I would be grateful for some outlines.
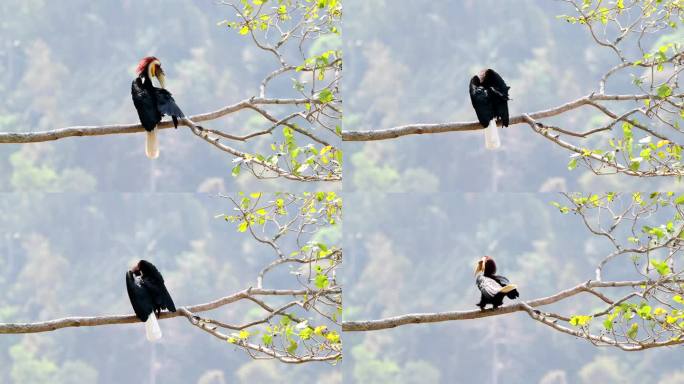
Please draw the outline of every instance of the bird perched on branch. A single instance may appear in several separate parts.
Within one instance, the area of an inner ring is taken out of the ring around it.
[[[141,321],[145,323],[146,331],[146,336],[149,341],[154,341],[160,339],[162,335],[157,319],[163,308],[175,313],[176,309],[172,299],[164,283],[163,277],[153,264],[145,260],[140,260],[133,268],[126,273],[126,282],[129,299],[136,315]]]
[[[484,311],[486,304],[491,304],[495,309],[502,305],[504,296],[513,299],[520,297],[516,285],[511,284],[507,278],[496,274],[496,265],[493,259],[488,256],[484,256],[477,262],[475,271],[476,279],[476,284],[481,293],[481,297],[480,301],[477,305]]]
[[[472,104],[476,112],[479,122],[485,129],[485,145],[487,149],[495,149],[501,146],[497,126],[506,127],[509,125],[508,103],[509,97],[508,92],[510,88],[498,73],[491,69],[483,70],[471,79],[469,89]],[[496,120],[496,124],[490,125],[491,120]]]
[[[163,115],[167,115],[171,117],[176,128],[178,125],[178,119],[184,117],[183,113],[177,105],[170,92],[165,89],[165,75],[160,62],[156,57],[150,56],[142,59],[139,63],[136,69],[137,78],[132,83],[131,92],[133,101],[141,123],[147,132],[145,151],[147,158],[154,159],[159,156],[159,148],[156,127],[161,120]],[[161,88],[155,87],[152,80],[155,76],[158,80]]]

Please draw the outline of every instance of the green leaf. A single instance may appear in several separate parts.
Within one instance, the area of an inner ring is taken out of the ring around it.
[[[339,343],[340,341],[340,334],[334,331],[330,331],[325,337],[326,337],[326,339],[332,343]]]
[[[635,339],[638,333],[638,329],[639,327],[637,323],[633,323],[627,332],[627,336],[631,339]]]
[[[329,281],[327,275],[320,273],[318,273],[315,278],[314,283],[316,287],[320,289],[324,289],[328,287],[329,283]]]
[[[581,315],[574,315],[576,316],[572,316],[570,320],[570,324],[574,326],[586,326],[592,318],[591,316]]]
[[[609,318],[606,318],[603,323],[604,328],[609,331],[613,329],[613,320]]]
[[[245,220],[246,221],[242,221],[238,226],[238,231],[241,232],[245,232],[247,230],[248,226],[248,222]]]
[[[231,173],[233,177],[237,177],[240,173],[241,167],[241,162],[234,167],[233,168]]]
[[[334,96],[333,94],[330,90],[326,88],[321,91],[318,96],[318,100],[323,103],[328,103],[334,100]]]
[[[672,95],[672,90],[668,84],[662,84],[659,88],[658,86],[657,93],[658,97],[663,98],[664,98],[668,97]]]
[[[299,335],[301,339],[306,340],[310,339],[312,334],[314,330],[310,327],[306,327],[306,328],[301,331],[300,331]]]
[[[684,194],[682,194],[675,198],[674,203],[677,204],[684,204]]]
[[[651,307],[647,305],[644,305],[638,309],[637,312],[637,313],[641,318],[646,319],[650,319],[651,317],[651,312],[652,308]]]
[[[661,276],[663,276],[671,274],[672,272],[670,268],[667,264],[666,262],[662,261],[663,262],[656,260],[651,260],[650,263],[656,270]]]

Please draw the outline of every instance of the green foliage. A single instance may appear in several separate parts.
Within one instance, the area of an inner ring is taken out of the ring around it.
[[[50,359],[43,357],[38,357],[36,352],[32,351],[30,347],[23,343],[19,343],[11,347],[9,353],[13,361],[11,372],[12,381],[16,383],[37,384],[47,383],[64,384],[97,383],[98,379],[98,372],[91,366],[81,361],[66,361],[60,366]]]
[[[41,384],[54,381],[58,371],[58,366],[53,362],[45,358],[37,358],[34,353],[28,350],[21,344],[16,344],[10,348],[10,355],[13,361],[11,376],[14,382],[18,383],[35,384]]]
[[[273,1],[241,1],[239,6],[232,6],[238,13],[238,20],[224,20],[218,24],[237,31],[239,35],[249,35],[259,46],[276,54],[284,67],[280,69],[287,73],[293,67],[285,64],[287,59],[278,50],[294,36],[304,36],[297,42],[298,48],[310,52],[310,56],[294,66],[295,71],[301,76],[292,80],[295,96],[306,96],[308,100],[299,116],[305,119],[306,127],[290,122],[296,115],[275,124],[266,130],[271,133],[279,126],[282,132],[270,146],[271,153],[255,152],[237,160],[231,172],[234,177],[239,176],[242,169],[255,163],[272,167],[281,167],[296,177],[311,175],[323,180],[340,179],[343,155],[339,147],[317,139],[317,144],[300,144],[301,135],[308,135],[306,131],[314,132],[318,126],[332,132],[337,140],[341,135],[338,122],[333,122],[334,128],[329,127],[331,116],[339,113],[341,101],[338,92],[338,82],[342,64],[342,55],[340,50],[339,29],[342,7],[340,1],[281,0]],[[278,41],[267,41],[274,31],[280,31]],[[325,46],[333,49],[322,50]]]
[[[569,322],[571,325],[579,327],[584,327],[589,325],[591,320],[592,320],[592,316],[580,315],[574,315],[576,316],[572,316]]]
[[[307,293],[303,296],[301,306],[307,308],[315,302],[318,296],[333,287],[335,270],[341,260],[341,251],[339,246],[340,236],[331,234],[339,232],[341,224],[342,200],[335,192],[305,192],[300,194],[282,193],[269,194],[257,192],[253,193],[240,192],[233,201],[237,213],[222,215],[222,219],[236,226],[237,233],[248,233],[277,250],[280,258],[275,262],[274,266],[284,261],[297,261],[303,267],[291,271],[307,289]],[[295,314],[282,311],[276,315],[279,319],[277,324],[270,320],[261,328],[252,327],[248,330],[243,329],[228,336],[226,342],[244,347],[248,343],[260,343],[264,346],[276,350],[280,350],[292,356],[308,353],[318,354],[335,353],[341,351],[341,341],[339,331],[330,328],[326,325],[310,325],[311,319],[303,320]],[[297,237],[297,246],[288,253],[282,252],[276,242],[290,231],[300,233]],[[327,316],[335,322],[341,311],[341,305],[337,305]],[[270,241],[258,236],[264,236],[275,229],[275,234]],[[252,322],[262,318],[256,309]],[[325,234],[318,236],[318,232],[324,230]],[[326,239],[332,242],[326,243]]]
[[[664,127],[678,132],[680,123],[676,111],[664,109],[664,105],[677,105],[676,95],[680,89],[674,76],[657,74],[664,71],[676,72],[676,63],[681,52],[681,39],[673,39],[667,36],[681,35],[676,26],[681,23],[682,6],[680,0],[638,1],[629,2],[596,0],[574,3],[578,15],[563,15],[558,17],[568,22],[585,26],[593,37],[601,46],[611,48],[625,68],[630,65],[644,75],[631,74],[636,94],[647,94],[643,101],[645,108],[627,113],[619,117],[606,110],[597,111],[599,118],[609,121],[593,133],[608,130],[614,133],[612,137],[593,140],[594,148],[574,149],[567,168],[574,171],[580,163],[601,174],[597,168],[599,164],[607,170],[614,170],[636,176],[653,176],[668,175],[681,176],[684,166],[681,162],[681,146],[669,139],[670,133],[662,131]],[[659,38],[649,52],[640,39],[635,42],[632,35],[652,34]],[[642,53],[631,59],[626,45],[631,43]],[[617,68],[607,73],[605,79],[624,68]],[[609,31],[608,24],[617,27],[621,32]],[[644,116],[641,122],[634,117],[638,112]],[[640,138],[635,137],[637,131],[646,135]],[[621,137],[618,127],[622,124]]]
[[[650,263],[656,270],[661,276],[669,275],[673,272],[666,262],[662,261],[655,260],[651,260]]]

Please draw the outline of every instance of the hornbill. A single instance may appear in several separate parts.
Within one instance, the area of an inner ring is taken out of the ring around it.
[[[477,305],[484,311],[486,304],[492,304],[494,309],[502,305],[504,296],[513,299],[519,297],[516,285],[511,284],[507,278],[496,274],[496,265],[493,259],[488,256],[484,256],[477,262],[475,271],[476,277],[476,284],[481,293],[481,297],[480,301]]]
[[[170,295],[165,286],[163,277],[153,264],[145,260],[140,260],[133,268],[126,273],[126,282],[129,299],[136,315],[143,322],[145,322],[146,332],[146,336],[149,341],[154,341],[160,339],[162,335],[157,319],[160,314],[162,309],[167,309],[171,312],[175,312],[176,308]]]
[[[495,149],[501,146],[500,140],[496,126],[508,127],[509,123],[508,101],[509,99],[508,92],[510,88],[505,82],[499,74],[492,69],[487,69],[481,71],[470,80],[469,91],[472,104],[476,112],[479,122],[485,129],[485,145],[487,149]],[[496,118],[496,123],[490,127],[490,121]]]
[[[171,116],[176,129],[178,125],[178,119],[184,117],[183,113],[177,105],[170,92],[165,89],[165,75],[160,62],[156,57],[150,56],[142,59],[139,63],[136,70],[137,77],[132,83],[131,92],[133,101],[141,123],[147,132],[145,152],[148,158],[153,159],[159,157],[159,150],[156,127],[163,115]],[[161,88],[155,87],[152,81],[153,76],[157,78]]]

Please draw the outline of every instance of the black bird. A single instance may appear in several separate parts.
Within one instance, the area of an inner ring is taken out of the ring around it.
[[[161,331],[157,321],[162,309],[167,309],[171,312],[175,312],[176,308],[170,295],[164,283],[163,277],[153,264],[145,260],[140,260],[131,270],[126,273],[126,282],[129,299],[137,317],[143,322],[145,322],[147,339],[153,341],[161,338]]]
[[[475,269],[476,279],[476,284],[481,293],[481,297],[480,301],[477,305],[483,311],[488,303],[495,309],[502,305],[504,296],[513,299],[520,297],[516,285],[511,284],[507,278],[496,274],[496,265],[493,259],[488,256],[484,256],[478,262]]]
[[[509,124],[508,102],[509,98],[508,92],[510,88],[505,82],[499,74],[492,69],[487,69],[482,71],[471,79],[469,89],[472,104],[476,112],[479,121],[482,126],[489,129],[485,129],[486,148],[493,149],[500,147],[500,140],[495,126],[500,126],[507,127]],[[496,125],[489,128],[490,122],[496,118]]]
[[[133,101],[141,123],[147,132],[145,153],[149,159],[156,159],[159,155],[159,148],[156,127],[161,120],[163,115],[171,116],[176,129],[178,125],[178,119],[184,117],[183,113],[177,105],[170,92],[165,89],[165,75],[160,62],[156,57],[150,56],[142,59],[139,63],[136,70],[137,78],[132,82],[131,91]],[[161,88],[155,87],[152,81],[153,76],[157,78]]]

